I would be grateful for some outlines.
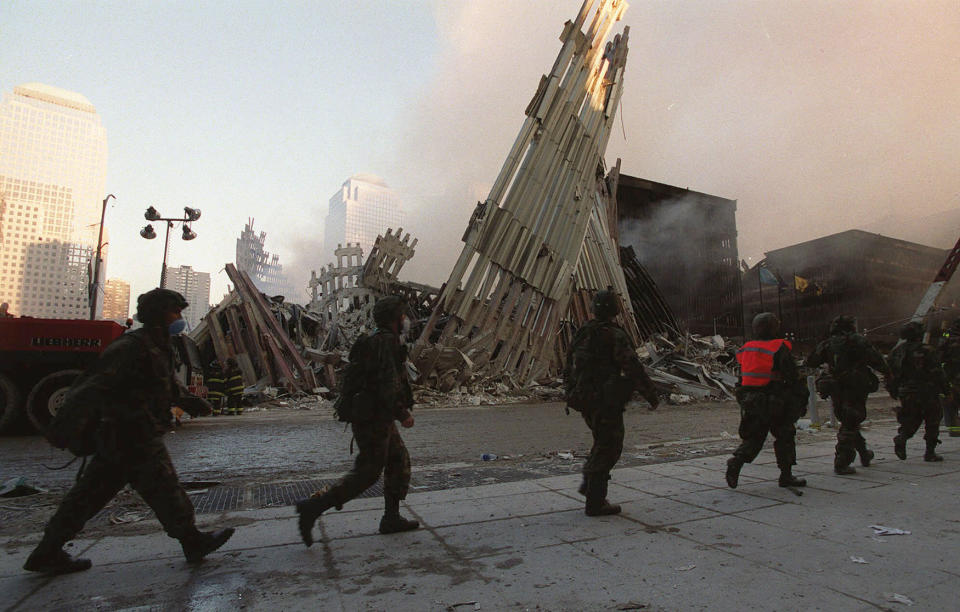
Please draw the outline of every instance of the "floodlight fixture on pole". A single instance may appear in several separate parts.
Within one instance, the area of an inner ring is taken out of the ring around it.
[[[167,257],[169,249],[170,229],[174,227],[174,223],[182,223],[182,240],[189,241],[194,239],[198,236],[189,225],[200,218],[201,210],[189,207],[184,207],[184,218],[164,218],[155,207],[151,206],[146,209],[144,216],[148,221],[162,221],[166,223],[165,245],[161,273],[160,288],[166,288],[167,266]],[[146,239],[154,239],[157,235],[151,223],[140,230],[140,235]]]

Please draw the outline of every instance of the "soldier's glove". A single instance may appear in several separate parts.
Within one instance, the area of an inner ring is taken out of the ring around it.
[[[644,398],[648,401],[649,405],[648,411],[652,411],[656,410],[659,405],[660,401],[658,396],[655,390],[650,390],[644,394]]]
[[[207,416],[213,413],[213,406],[206,400],[199,397],[190,395],[181,397],[176,400],[175,404],[189,414],[194,418],[201,416]]]

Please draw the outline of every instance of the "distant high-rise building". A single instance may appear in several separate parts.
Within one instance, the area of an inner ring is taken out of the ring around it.
[[[325,223],[324,248],[324,255],[330,258],[338,246],[359,243],[365,256],[369,253],[378,235],[385,233],[390,228],[397,229],[402,226],[404,218],[399,195],[380,178],[374,175],[361,173],[354,175],[345,181],[340,189],[330,198],[328,212]]]
[[[260,292],[269,295],[299,296],[304,291],[296,292],[283,272],[278,255],[268,253],[264,248],[267,233],[262,231],[257,235],[253,228],[254,220],[250,217],[236,244],[236,266],[239,271],[246,272]]]
[[[130,284],[120,279],[108,279],[104,285],[103,310],[102,318],[106,320],[112,320],[117,322],[123,324],[129,316],[130,294]]]
[[[195,328],[210,309],[210,273],[196,271],[190,266],[181,266],[177,268],[167,268],[166,288],[176,291],[182,294],[190,305],[181,314],[186,319],[191,329]]]
[[[89,265],[96,247],[106,176],[107,151],[106,132],[94,107],[83,95],[39,83],[30,83],[15,87],[12,93],[5,93],[0,104],[0,301],[8,302],[10,312],[20,315],[55,318],[86,318],[88,314]]]

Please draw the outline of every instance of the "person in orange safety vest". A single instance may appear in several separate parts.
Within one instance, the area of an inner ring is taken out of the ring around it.
[[[796,464],[795,423],[806,412],[807,388],[801,381],[791,352],[792,346],[790,342],[781,338],[779,332],[779,320],[771,312],[757,314],[752,323],[753,334],[757,339],[745,343],[737,354],[741,372],[736,394],[741,410],[739,433],[742,441],[727,463],[726,478],[728,486],[736,489],[742,465],[753,461],[761,451],[768,433],[773,435],[776,460],[780,470],[779,487],[803,487],[807,481],[792,475],[792,466]]]

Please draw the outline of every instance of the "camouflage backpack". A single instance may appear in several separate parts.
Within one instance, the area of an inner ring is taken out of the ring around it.
[[[370,421],[374,417],[377,405],[377,399],[375,393],[365,388],[368,377],[366,366],[370,350],[370,336],[362,333],[352,346],[348,357],[349,361],[345,374],[341,392],[334,404],[334,413],[339,421],[347,423],[360,423]]]
[[[567,367],[564,375],[567,406],[579,412],[598,406],[605,400],[620,401],[624,395],[628,398],[633,389],[633,382],[616,375],[619,373],[611,368],[610,355],[611,340],[608,336],[605,322],[591,321],[579,329],[574,337],[569,350]]]

